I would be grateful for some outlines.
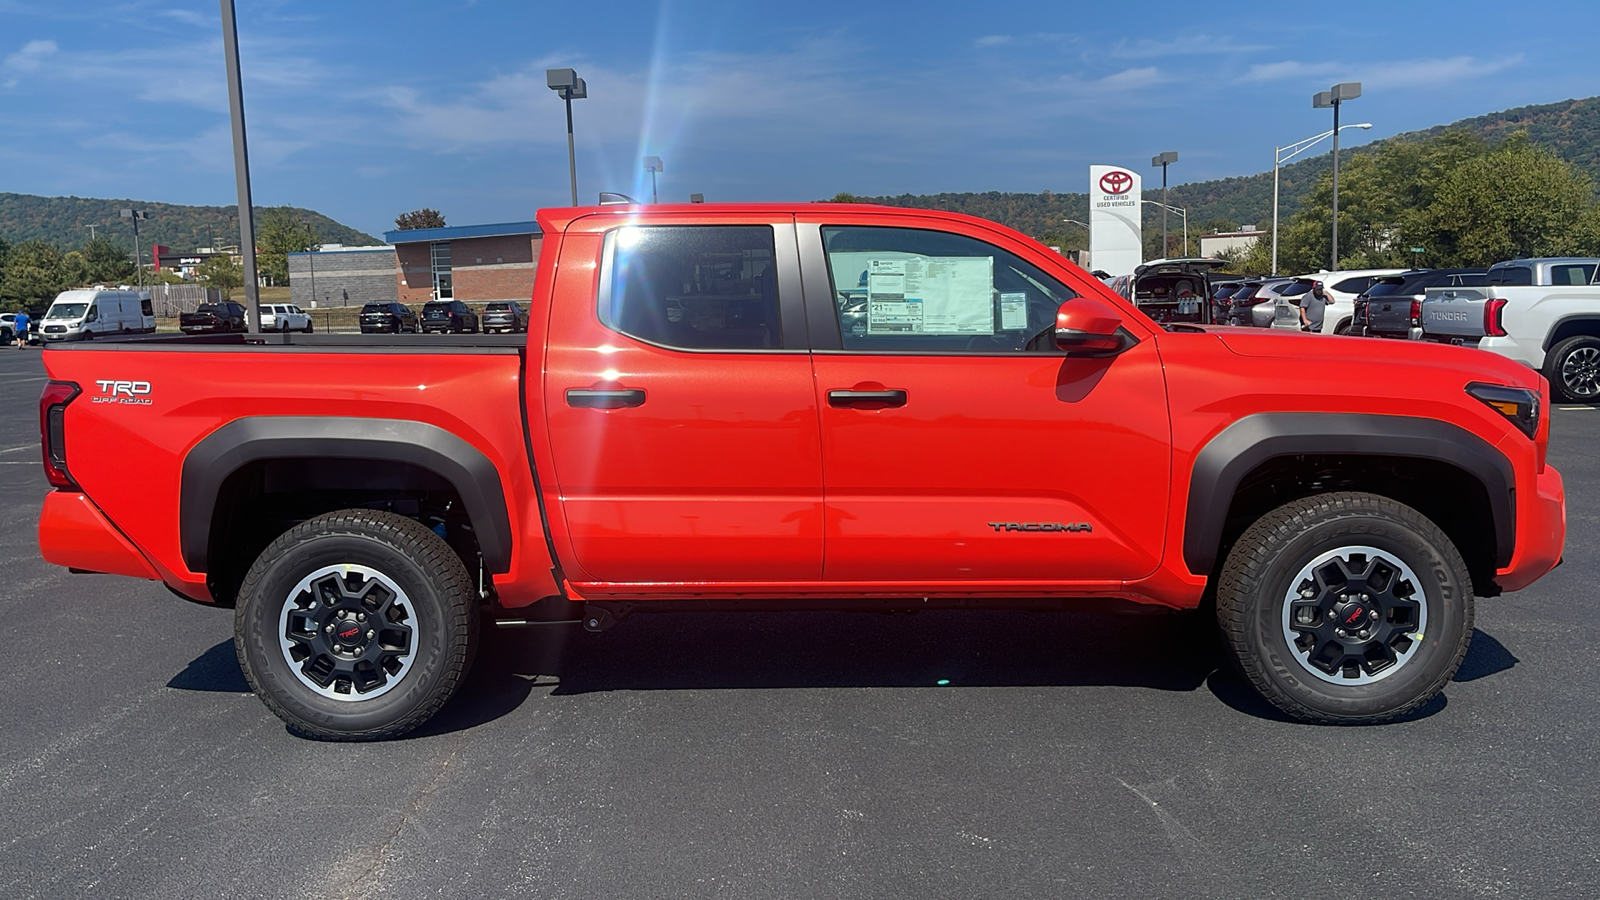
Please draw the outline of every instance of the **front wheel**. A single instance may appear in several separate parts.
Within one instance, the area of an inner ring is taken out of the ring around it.
[[[477,640],[476,600],[465,565],[445,542],[421,523],[392,513],[351,508],[310,519],[280,536],[257,558],[241,586],[235,618],[235,645],[240,665],[257,696],[298,735],[325,740],[372,740],[392,738],[414,729],[435,714],[457,690],[470,666]]]
[[[1569,402],[1588,403],[1600,402],[1600,338],[1584,335],[1564,339],[1551,349],[1547,357],[1545,374],[1558,398]]]
[[[1467,651],[1472,632],[1474,598],[1470,577],[1458,550],[1437,525],[1417,511],[1382,496],[1343,491],[1295,500],[1265,515],[1242,534],[1227,557],[1217,584],[1218,619],[1237,668],[1267,700],[1293,717],[1320,724],[1374,724],[1402,718],[1422,708],[1447,685]]]

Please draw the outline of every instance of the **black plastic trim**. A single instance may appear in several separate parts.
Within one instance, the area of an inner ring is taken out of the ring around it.
[[[1543,343],[1542,348],[1546,353],[1557,343],[1554,336],[1566,325],[1573,322],[1593,323],[1600,326],[1600,316],[1587,313],[1578,313],[1564,316],[1552,324]],[[1576,335],[1567,335],[1571,337]]]
[[[1487,441],[1453,424],[1422,418],[1350,413],[1260,413],[1243,418],[1222,431],[1199,452],[1194,463],[1189,492],[1182,550],[1187,567],[1195,574],[1210,574],[1215,564],[1232,498],[1244,477],[1262,463],[1275,458],[1304,455],[1390,456],[1437,460],[1455,466],[1478,480],[1485,488],[1494,518],[1497,567],[1509,565],[1515,545],[1515,472],[1509,460]]]
[[[208,547],[218,494],[227,477],[245,465],[262,459],[331,458],[393,461],[414,465],[439,475],[456,489],[470,518],[485,565],[492,574],[509,572],[513,540],[503,486],[499,473],[487,457],[463,439],[435,425],[412,421],[380,418],[259,416],[237,419],[217,429],[191,449],[183,461],[180,489],[180,550],[186,565],[195,572],[208,572]]]

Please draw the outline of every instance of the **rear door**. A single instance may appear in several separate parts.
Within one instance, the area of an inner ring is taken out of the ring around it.
[[[820,412],[826,495],[826,581],[842,584],[903,585],[948,584],[952,590],[1000,590],[1069,583],[1110,583],[1151,574],[1159,561],[1165,531],[1170,465],[1170,436],[1164,376],[1149,321],[1129,311],[1124,321],[1140,343],[1113,359],[1068,359],[1054,348],[1056,309],[1081,293],[1106,293],[1029,245],[981,228],[957,234],[948,220],[860,215],[841,225],[825,216],[797,217]]]
[[[712,225],[699,216],[658,215],[638,226],[611,214],[579,219],[563,236],[553,292],[543,397],[563,519],[556,540],[567,540],[581,571],[567,577],[589,583],[702,582],[709,592],[740,583],[816,583],[822,572],[822,480],[820,438],[805,330],[792,216],[754,214],[719,216]]]

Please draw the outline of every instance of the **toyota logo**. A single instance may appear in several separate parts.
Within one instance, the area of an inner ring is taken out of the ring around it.
[[[1118,170],[1112,170],[1101,176],[1099,183],[1100,187],[1106,194],[1119,195],[1124,194],[1131,190],[1133,183],[1133,177],[1129,172]]]

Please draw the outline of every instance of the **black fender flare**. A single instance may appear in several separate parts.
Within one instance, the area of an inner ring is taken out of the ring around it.
[[[1548,353],[1558,341],[1555,336],[1567,325],[1573,323],[1591,324],[1597,327],[1584,333],[1595,336],[1600,336],[1600,316],[1592,313],[1573,313],[1562,317],[1552,324],[1542,345],[1542,349]],[[1567,335],[1566,337],[1570,337],[1578,335]],[[1564,336],[1561,340],[1566,340]]]
[[[1195,574],[1209,575],[1215,566],[1232,500],[1243,478],[1262,463],[1278,457],[1310,455],[1388,456],[1437,460],[1459,468],[1483,484],[1494,518],[1497,567],[1508,566],[1515,546],[1515,472],[1509,460],[1490,443],[1457,425],[1437,420],[1403,416],[1345,413],[1258,413],[1240,419],[1215,436],[1197,454],[1191,475],[1182,546],[1185,564]]]
[[[349,417],[254,416],[237,419],[213,431],[190,450],[183,459],[180,486],[179,530],[181,558],[193,572],[207,572],[211,528],[220,489],[230,475],[251,462],[277,458],[331,458],[377,460],[407,463],[432,472],[448,481],[460,496],[473,527],[486,568],[497,575],[509,571],[512,553],[512,535],[502,479],[491,461],[468,442],[438,426],[409,420]]]

